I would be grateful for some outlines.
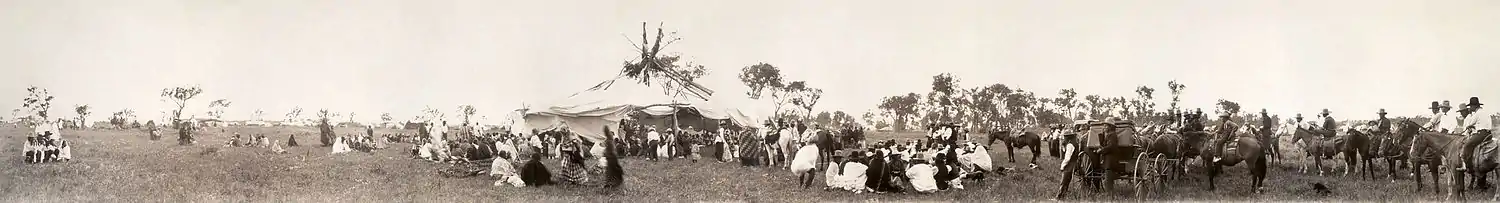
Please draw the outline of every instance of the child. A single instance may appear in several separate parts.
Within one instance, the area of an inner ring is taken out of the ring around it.
[[[59,157],[61,161],[70,161],[72,158],[70,145],[65,141],[61,141],[59,153]]]
[[[23,160],[27,163],[37,163],[39,155],[37,151],[36,142],[36,137],[27,137],[27,141],[23,144],[23,150],[25,159]]]

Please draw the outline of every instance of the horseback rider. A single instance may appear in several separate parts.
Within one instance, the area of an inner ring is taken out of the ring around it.
[[[1463,133],[1465,141],[1462,152],[1463,160],[1472,160],[1475,148],[1487,141],[1492,141],[1489,132],[1492,124],[1488,122],[1487,116],[1480,115],[1473,118],[1466,118],[1480,110],[1482,105],[1479,101],[1477,97],[1471,97],[1468,103],[1461,106],[1459,119],[1459,124],[1456,124],[1455,129],[1472,129],[1478,131],[1460,130],[1454,130]],[[1467,169],[1467,165],[1469,161],[1465,161],[1465,166],[1459,170]]]
[[[1437,132],[1441,131],[1440,125],[1442,120],[1446,115],[1444,108],[1438,101],[1432,101],[1429,108],[1432,112],[1431,119],[1423,127],[1425,131],[1430,131]]]
[[[1261,133],[1273,133],[1272,128],[1274,124],[1275,120],[1268,115],[1267,110],[1263,108],[1260,112],[1261,127],[1260,125]]]
[[[1324,133],[1324,138],[1332,138],[1336,136],[1337,130],[1337,123],[1331,115],[1331,111],[1327,109],[1323,109],[1320,115],[1323,121],[1320,127],[1321,127],[1322,133]]]
[[[1386,110],[1382,108],[1377,111],[1379,118],[1375,120],[1374,128],[1371,132],[1377,135],[1385,136],[1389,135],[1391,125],[1389,120],[1386,116],[1387,114]]]

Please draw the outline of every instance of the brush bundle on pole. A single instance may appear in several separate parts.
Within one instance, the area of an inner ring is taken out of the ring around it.
[[[675,96],[684,93],[700,98],[708,98],[714,91],[695,82],[696,79],[706,74],[706,69],[703,65],[689,64],[680,66],[675,63],[682,58],[677,54],[661,54],[664,48],[682,39],[675,36],[676,32],[666,32],[658,26],[654,43],[650,39],[646,23],[642,23],[641,43],[637,44],[632,41],[633,48],[640,54],[639,58],[626,62],[620,75],[635,79],[640,83],[650,86],[653,82],[652,77],[665,78],[665,80],[656,80],[667,94]],[[606,82],[594,87],[596,89],[613,83]]]

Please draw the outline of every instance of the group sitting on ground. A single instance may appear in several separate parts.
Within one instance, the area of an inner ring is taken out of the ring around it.
[[[68,142],[63,140],[56,125],[52,123],[44,123],[37,125],[32,136],[28,136],[26,141],[23,145],[23,157],[26,163],[41,163],[61,161],[68,161],[72,159],[71,148]]]
[[[247,138],[243,138],[237,131],[232,138],[224,145],[228,147],[244,147],[267,148],[273,153],[287,153],[287,151],[279,145],[277,141],[270,139],[263,134],[258,134],[252,135]]]
[[[845,155],[833,155],[824,170],[825,190],[845,190],[857,193],[873,192],[880,193],[914,191],[921,193],[928,193],[952,189],[963,189],[962,181],[966,179],[982,180],[986,174],[999,172],[992,163],[986,147],[972,142],[957,143],[958,137],[953,133],[962,132],[953,127],[938,127],[943,129],[934,130],[927,144],[916,141],[899,144],[893,140],[876,142],[871,148],[849,152]],[[816,145],[804,145],[791,162],[793,172],[802,176],[800,184],[805,188],[813,184],[813,169],[810,165],[816,163],[817,157],[808,150],[817,150]]]

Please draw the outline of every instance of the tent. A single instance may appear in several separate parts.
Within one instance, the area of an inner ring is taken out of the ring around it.
[[[540,107],[530,107],[518,111],[522,118],[520,122],[514,123],[512,129],[529,134],[531,130],[543,131],[564,127],[592,142],[598,142],[604,139],[603,129],[607,128],[618,133],[620,121],[626,119],[630,113],[639,111],[647,114],[660,116],[673,115],[686,108],[691,108],[698,114],[707,119],[728,120],[738,125],[752,127],[759,126],[763,119],[759,110],[738,107],[754,107],[749,103],[727,97],[702,98],[669,94],[660,87],[648,86],[616,77],[597,86],[558,101],[552,102]]]

